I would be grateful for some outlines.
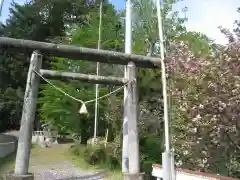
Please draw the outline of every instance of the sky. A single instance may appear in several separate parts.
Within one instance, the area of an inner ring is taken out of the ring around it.
[[[217,27],[222,26],[226,28],[233,29],[233,24],[236,19],[240,19],[240,14],[237,13],[237,8],[240,7],[240,0],[184,0],[175,5],[174,9],[179,11],[182,16],[181,9],[186,6],[188,7],[187,18],[188,16],[188,22],[185,24],[188,30],[200,32],[205,34],[216,41],[217,43],[224,44],[227,42],[223,35],[222,35]],[[7,17],[9,13],[8,9],[12,0],[5,0],[2,14],[1,21],[4,21]],[[125,4],[125,0],[110,0],[118,9],[124,8]],[[23,3],[27,0],[15,0],[14,2]]]

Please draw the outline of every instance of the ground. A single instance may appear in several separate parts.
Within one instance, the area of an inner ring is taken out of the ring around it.
[[[81,160],[76,160],[71,156],[70,156],[68,151],[69,143],[64,145],[57,145],[53,147],[49,148],[42,148],[37,146],[32,148],[30,161],[29,172],[35,173],[35,180],[112,180],[110,179],[118,180],[122,179],[120,173],[116,171],[117,172],[110,172],[105,170],[101,170],[96,167],[91,167],[89,166]],[[12,170],[14,166],[14,160],[15,156],[14,154],[0,160],[0,173],[1,175],[8,172]]]

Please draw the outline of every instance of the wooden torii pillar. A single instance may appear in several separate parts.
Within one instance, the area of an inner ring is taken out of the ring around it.
[[[18,144],[15,167],[14,173],[12,173],[7,176],[7,180],[34,180],[34,175],[28,172],[31,147],[31,142],[33,125],[36,109],[37,98],[40,79],[36,72],[40,73],[43,77],[52,77],[56,79],[73,79],[102,84],[108,84],[123,85],[129,82],[132,82],[127,84],[127,97],[123,105],[128,107],[125,115],[128,120],[128,137],[129,159],[129,173],[124,174],[124,180],[143,180],[143,175],[140,171],[139,144],[138,119],[138,99],[136,75],[136,67],[149,68],[154,68],[160,65],[159,59],[151,57],[101,50],[82,48],[77,46],[65,45],[41,42],[26,40],[0,37],[0,48],[6,48],[10,51],[12,50],[20,52],[24,52],[26,49],[33,51],[31,58],[27,81],[24,99],[24,102]],[[69,58],[76,60],[82,60],[114,64],[127,65],[127,78],[107,77],[93,75],[89,75],[77,73],[61,72],[41,69],[42,63],[42,55],[49,55],[58,57]]]

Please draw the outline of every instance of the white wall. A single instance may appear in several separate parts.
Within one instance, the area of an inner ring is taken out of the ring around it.
[[[0,157],[4,157],[11,153],[13,153],[16,149],[17,142],[17,138],[14,136],[7,135],[1,134],[0,135]]]
[[[198,175],[193,175],[188,173],[177,171],[176,174],[176,180],[218,180],[214,178],[205,177]],[[158,180],[162,180],[160,178],[163,178],[163,169],[158,167],[154,168],[153,168],[152,172],[152,176],[159,178],[160,179]]]

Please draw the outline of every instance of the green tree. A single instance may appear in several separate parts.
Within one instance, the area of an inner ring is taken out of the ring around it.
[[[133,18],[134,44],[135,46],[133,48],[135,52],[144,54],[145,55],[150,55],[150,56],[158,54],[160,50],[158,44],[159,44],[158,29],[157,12],[156,5],[153,0],[148,1],[140,0],[133,0]],[[179,1],[177,0],[168,0],[164,2],[162,9],[162,15],[164,31],[164,37],[165,45],[167,45],[169,41],[175,39],[179,36],[186,32],[186,27],[182,24],[187,20],[184,18],[179,18],[178,13],[173,11],[173,5]]]
[[[89,1],[75,0],[73,4],[72,1],[60,1],[52,0],[50,1],[31,1],[22,5],[12,2],[10,9],[10,13],[9,17],[4,24],[1,24],[0,31],[1,36],[34,40],[39,41],[55,41],[61,39],[60,37],[65,36],[65,32],[69,29],[67,27],[76,23],[83,26],[87,18],[85,15],[89,10],[95,7],[93,2]],[[8,49],[1,49],[0,64],[0,74],[1,80],[0,84],[1,90],[0,106],[1,112],[1,131],[6,130],[6,128],[15,128],[19,126],[19,121],[21,118],[21,112],[24,92],[30,56],[32,52],[26,51],[23,53],[18,53],[11,51]],[[53,59],[44,56],[43,68],[49,68],[50,66],[49,61]]]
[[[41,99],[40,97],[41,111],[41,116],[43,121],[49,122],[57,128],[64,128],[64,131],[67,132],[81,135],[84,144],[93,134],[94,117],[94,104],[87,104],[89,115],[87,116],[79,115],[78,111],[80,107],[79,103],[73,101],[67,97],[65,97],[48,85],[44,85]],[[89,12],[87,24],[83,26],[73,26],[71,32],[68,36],[69,41],[64,43],[66,43],[93,48],[97,47],[98,35],[98,31],[99,17],[98,8],[94,8]],[[113,6],[109,4],[104,4],[103,9],[102,41],[101,45],[103,49],[114,50],[121,50],[120,39],[117,26],[119,23],[119,17]],[[54,81],[57,85],[73,96],[83,100],[89,100],[94,99],[95,90],[93,86],[85,83],[73,82],[71,81],[67,86],[64,82]],[[96,63],[94,63],[83,61],[75,61],[67,59],[58,59],[58,61],[53,64],[54,69],[62,71],[69,71],[95,74],[96,68]],[[104,99],[100,101],[99,113],[98,130],[98,136],[104,136],[106,127],[110,125],[105,118],[105,115],[109,108],[106,105],[108,101]],[[100,74],[107,75],[116,74],[116,67],[112,67],[108,65],[104,65],[107,71],[102,68]],[[108,93],[110,89],[100,85],[100,95]]]

